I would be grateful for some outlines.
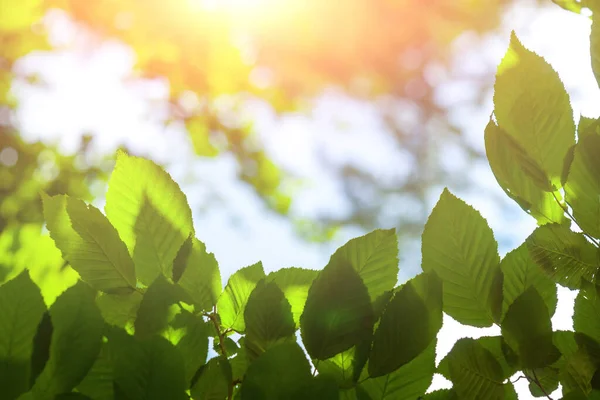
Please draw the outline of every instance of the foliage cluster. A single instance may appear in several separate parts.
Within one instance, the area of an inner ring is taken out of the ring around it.
[[[498,69],[494,98],[494,114],[485,130],[486,152],[499,185],[540,225],[523,244],[500,260],[496,239],[484,218],[470,206],[445,189],[427,221],[422,237],[422,274],[398,286],[398,245],[395,230],[379,230],[352,240],[337,250],[322,271],[288,267],[266,275],[260,262],[233,273],[223,290],[217,260],[195,236],[190,208],[184,194],[166,172],[148,160],[119,153],[106,196],[105,212],[74,197],[42,194],[44,215],[50,235],[74,276],[65,292],[49,294],[33,282],[28,269],[15,270],[0,287],[0,398],[17,399],[91,398],[96,399],[338,399],[516,399],[511,377],[519,373],[527,378],[532,395],[545,398],[561,384],[565,399],[591,399],[600,397],[600,289],[598,279],[600,230],[600,120],[582,117],[576,128],[569,97],[556,72],[541,57],[525,48],[513,33],[507,52]],[[500,325],[500,336],[461,339],[436,367],[435,348],[444,312],[461,323],[478,327]],[[578,290],[573,319],[574,331],[553,331],[550,319],[557,305],[556,284]],[[591,60],[596,76],[600,78],[600,22],[593,20]],[[425,394],[435,372],[451,380],[453,388]],[[216,357],[208,358],[211,345]]]

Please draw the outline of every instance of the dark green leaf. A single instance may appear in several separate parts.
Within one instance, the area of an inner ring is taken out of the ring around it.
[[[96,400],[111,400],[115,398],[113,387],[113,372],[112,361],[110,357],[110,351],[107,343],[103,343],[101,350],[94,364],[86,376],[77,387],[78,391]]]
[[[184,310],[176,315],[171,323],[171,327],[175,329],[181,329],[185,332],[182,338],[176,343],[176,347],[179,351],[183,358],[185,371],[186,382],[189,384],[197,371],[206,361],[208,353],[208,323],[204,322],[202,318]]]
[[[414,399],[424,394],[427,389],[431,384],[435,370],[435,355],[436,341],[434,340],[427,348],[411,361],[390,373],[379,377],[366,379],[359,385],[369,396],[372,400]]]
[[[554,346],[550,316],[543,299],[534,287],[531,287],[515,299],[509,308],[502,322],[502,333],[509,345],[518,353],[521,367],[529,369],[542,368],[555,362],[560,356],[559,350]]]
[[[529,383],[529,389],[531,394],[536,397],[542,397],[547,398],[547,395],[553,392],[558,388],[559,382],[559,372],[558,368],[552,367],[547,367],[530,371],[530,373],[536,381]]]
[[[115,390],[129,400],[162,400],[166,399],[183,400],[187,398],[184,392],[187,388],[183,358],[178,350],[164,338],[159,336],[154,336],[146,340],[139,340],[118,328],[112,328],[108,334],[108,344],[113,365]]]
[[[112,294],[102,294],[96,298],[96,303],[105,321],[109,324],[125,328],[127,326],[132,326],[135,319],[141,302],[143,297],[140,292],[135,291],[131,293],[122,295]]]
[[[231,388],[232,374],[231,366],[226,358],[222,357],[218,357],[212,359],[203,367],[198,380],[191,390],[191,393],[194,400],[222,400],[228,397],[229,392]]]
[[[366,288],[356,270],[346,263],[330,263],[323,269],[310,288],[304,311],[301,317],[301,332],[304,345],[311,357],[321,360],[325,360],[356,345],[371,336],[374,320],[370,297]]]
[[[443,301],[444,311],[461,323],[480,327],[489,326],[494,322],[492,310],[494,281],[499,268],[499,259],[496,242],[490,228],[478,212],[445,189],[427,221],[422,237],[422,267],[425,272],[434,271],[443,281]]]
[[[177,287],[170,283],[160,274],[153,283],[149,287],[144,295],[139,307],[135,321],[135,335],[141,339],[160,334],[165,331],[168,325],[169,319],[174,316],[175,311],[179,309],[176,303],[181,299],[181,295]]]
[[[241,390],[241,400],[264,400],[289,398],[310,382],[311,378],[310,366],[302,350],[297,343],[282,343],[267,350],[249,366]]]
[[[293,400],[319,399],[336,400],[340,398],[339,390],[335,380],[326,376],[318,375],[310,380],[307,384],[303,386],[293,394],[292,399]]]
[[[39,324],[47,309],[39,289],[30,279],[29,273],[26,269],[15,278],[0,286],[0,399],[12,399],[29,390],[30,368],[30,361],[33,350],[33,342]]]
[[[406,283],[394,296],[384,311],[374,337],[369,362],[369,374],[372,378],[388,374],[408,363],[424,351],[435,339],[438,332],[442,325],[442,282],[433,274],[424,273]]]
[[[265,283],[265,281],[261,279],[249,297],[244,313],[244,319],[246,327],[245,343],[248,357],[253,360],[269,348],[278,343],[288,341],[295,341],[295,325],[292,314],[290,305],[283,293],[276,283],[272,282]]]
[[[582,234],[570,231],[565,225],[553,224],[547,224],[536,229],[526,242],[533,260],[556,282],[571,289],[576,289],[580,287],[582,279],[592,281],[598,269],[597,250]]]
[[[575,331],[585,334],[597,341],[600,342],[600,298],[596,284],[584,283],[576,298],[575,303],[573,319],[573,324]]]
[[[59,296],[56,301],[49,310],[53,328],[50,347],[50,357],[32,389],[33,393],[41,399],[52,399],[55,395],[71,391],[86,375],[94,363],[101,349],[104,321],[94,301],[95,293],[87,284],[80,282]]]
[[[463,338],[456,342],[452,350],[447,356],[448,360],[449,374],[454,385],[453,388],[456,391],[458,399],[475,399],[503,400],[505,397],[505,388],[502,369],[500,365],[491,353],[475,340],[468,338]]]
[[[238,332],[245,332],[245,325],[243,315],[249,297],[259,281],[265,277],[262,262],[240,269],[231,276],[226,286],[217,303],[217,308],[223,327],[227,328],[231,328]]]

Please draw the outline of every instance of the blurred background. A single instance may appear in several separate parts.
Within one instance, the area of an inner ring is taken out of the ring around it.
[[[348,0],[342,1],[303,0],[0,0],[0,283],[29,266],[35,281],[44,281],[44,296],[50,300],[74,279],[72,270],[64,267],[59,253],[44,232],[39,191],[71,194],[101,206],[117,148],[151,159],[165,167],[186,193],[193,212],[197,235],[219,261],[224,284],[231,272],[262,259],[267,272],[285,267],[323,268],[332,252],[349,239],[375,229],[396,227],[400,241],[400,282],[420,272],[420,236],[427,217],[445,186],[482,212],[497,236],[502,256],[523,241],[536,223],[501,191],[485,159],[483,131],[492,110],[492,88],[496,67],[507,48],[510,31],[515,30],[526,46],[544,56],[557,70],[572,97],[576,122],[581,114],[592,117],[600,116],[600,95],[592,75],[589,52],[590,15],[567,12],[549,0]]]

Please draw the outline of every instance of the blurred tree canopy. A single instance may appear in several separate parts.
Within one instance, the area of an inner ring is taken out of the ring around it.
[[[49,10],[58,9],[102,39],[117,39],[130,46],[136,53],[136,73],[143,77],[164,77],[169,81],[171,119],[184,121],[198,156],[213,157],[226,152],[233,154],[240,165],[239,178],[252,186],[260,197],[276,212],[287,214],[291,199],[282,186],[287,174],[271,160],[257,139],[253,124],[235,118],[235,112],[223,113],[214,103],[226,96],[233,112],[251,98],[266,102],[278,113],[305,111],[311,99],[331,87],[336,87],[351,97],[368,100],[385,98],[378,105],[394,144],[414,155],[415,173],[397,180],[384,182],[356,165],[333,165],[352,205],[352,212],[343,218],[331,218],[325,215],[314,223],[324,230],[349,223],[368,229],[381,224],[377,219],[384,204],[399,193],[408,193],[423,203],[428,187],[457,177],[450,177],[436,161],[445,136],[461,141],[458,129],[449,122],[446,109],[435,102],[434,85],[424,72],[427,65],[448,64],[450,43],[465,31],[486,32],[498,27],[507,0],[431,0],[418,2],[406,0],[347,0],[343,2],[301,0],[212,0],[94,0],[0,0],[0,152],[9,148],[18,151],[18,161],[12,166],[9,154],[2,158],[2,196],[0,200],[0,222],[3,226],[12,221],[41,221],[39,190],[88,198],[88,181],[102,176],[104,167],[78,162],[76,157],[65,157],[47,146],[23,143],[14,125],[10,110],[17,106],[10,92],[11,82],[15,77],[14,62],[35,50],[53,51],[42,20]],[[407,127],[396,118],[397,100],[417,109],[420,123]],[[423,221],[399,221],[400,232],[418,233]],[[191,94],[199,100],[193,108],[185,105],[181,99]],[[479,151],[464,144],[469,157],[482,157]],[[52,159],[54,173],[40,173],[48,163]],[[434,138],[430,133],[432,120],[438,135]],[[80,150],[87,149],[85,140]]]

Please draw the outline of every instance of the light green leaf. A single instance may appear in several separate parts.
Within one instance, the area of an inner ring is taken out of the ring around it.
[[[600,298],[597,287],[593,284],[589,283],[584,283],[575,300],[575,304],[573,318],[573,323],[575,331],[585,334],[599,342],[600,342]]]
[[[580,14],[582,7],[582,1],[580,0],[552,0],[553,2],[562,8],[568,11],[569,11]]]
[[[501,400],[505,399],[505,390],[502,368],[491,353],[475,340],[468,338],[462,338],[457,341],[448,356],[447,354],[449,371],[453,384],[453,389],[456,391],[458,399],[463,399],[476,400],[478,399]]]
[[[575,142],[575,128],[570,100],[565,88],[558,75],[544,59],[523,46],[513,32],[508,50],[499,66],[494,87],[494,113],[500,126],[541,167],[552,184],[558,188],[563,167],[563,161],[568,150]]]
[[[597,134],[600,120],[596,118],[591,118],[581,115],[579,123],[577,129],[577,136],[579,141],[580,141],[587,136]]]
[[[185,196],[169,174],[151,161],[128,155],[120,151],[117,155],[116,165],[109,181],[105,209],[107,217],[116,229],[132,255],[139,280],[148,286],[161,273],[168,277],[172,276],[173,260],[187,237],[194,232],[190,208]]]
[[[24,270],[16,277],[0,286],[0,389],[0,399],[12,399],[29,390],[30,368],[30,360],[33,349],[33,340],[36,334],[38,326],[46,309],[40,290],[30,279],[28,271]]]
[[[243,314],[250,295],[259,281],[265,277],[264,269],[261,262],[249,266],[241,269],[237,271],[230,277],[226,286],[217,303],[217,310],[220,317],[222,326],[226,328],[231,328],[238,332],[245,332],[245,324]]]
[[[433,274],[424,273],[407,282],[394,296],[386,307],[374,336],[369,362],[369,376],[376,377],[391,373],[412,360],[424,351],[435,339],[438,332],[442,325],[442,282]]]
[[[290,304],[295,324],[299,327],[300,317],[303,311],[311,284],[318,275],[318,271],[293,267],[291,268],[284,268],[270,273],[267,277],[267,281],[272,281],[276,283],[283,292],[286,298]]]
[[[232,371],[231,366],[226,358],[222,357],[212,358],[203,368],[197,381],[191,391],[191,393],[194,400],[222,400],[228,397],[232,379]]]
[[[60,295],[49,310],[53,328],[49,352],[50,357],[42,372],[38,377],[32,390],[37,399],[52,399],[55,395],[71,391],[77,385],[82,381],[94,363],[101,349],[104,323],[101,314],[94,302],[95,292],[84,282],[80,282]]]
[[[179,400],[187,399],[185,392],[187,388],[183,359],[179,351],[163,337],[154,336],[146,340],[138,340],[121,329],[113,327],[107,334],[111,360],[113,364],[113,373],[115,388],[115,393],[129,400],[162,400],[166,399]]]
[[[597,238],[600,238],[600,160],[598,156],[600,153],[600,135],[594,135],[585,136],[575,147],[574,158],[570,168],[565,187],[565,198],[567,202],[573,209],[573,215],[577,223],[583,231]]]
[[[590,47],[591,61],[592,69],[598,85],[600,85],[600,23],[599,18],[596,11],[592,14],[592,22],[590,38]]]
[[[216,304],[222,289],[221,277],[218,265],[213,253],[207,253],[204,243],[195,238],[189,237],[184,243],[178,253],[174,263],[173,278],[175,282],[186,291],[191,298],[197,312],[203,311],[206,312],[210,311]]]
[[[560,352],[553,343],[552,327],[548,310],[541,296],[534,287],[530,287],[525,292],[515,299],[509,308],[502,322],[502,335],[510,346],[518,353],[520,365],[524,368],[531,369],[545,367],[557,361],[560,356]]]
[[[500,267],[504,275],[503,284],[503,295],[502,316],[504,316],[509,307],[517,297],[524,293],[530,287],[534,287],[542,297],[546,305],[550,315],[554,314],[557,302],[557,292],[556,285],[543,271],[535,262],[531,257],[526,244],[522,244],[521,246],[507,254],[501,262]]]
[[[367,289],[355,269],[349,263],[343,262],[338,264],[329,263],[320,273],[311,286],[303,313],[300,320],[302,339],[306,349],[312,358],[324,360],[350,348],[371,336],[374,318],[371,302]]]
[[[496,125],[491,119],[485,130],[485,139],[486,153],[492,170],[498,182],[508,196],[518,203],[520,207],[535,218],[541,224],[556,222],[561,222],[565,219],[564,212],[551,193],[544,191],[539,187],[548,184],[548,180],[544,173],[534,167],[535,163],[517,143],[501,128]],[[521,165],[529,165],[529,175]],[[515,160],[522,160],[516,163]]]
[[[598,269],[598,251],[582,234],[573,232],[565,225],[548,224],[537,228],[527,239],[526,242],[532,258],[555,282],[571,289],[576,289],[580,287],[582,279],[592,281]]]
[[[369,395],[372,400],[416,399],[423,395],[432,382],[433,377],[435,370],[435,355],[436,339],[427,348],[409,362],[389,374],[374,378],[370,378],[360,383],[360,387]]]
[[[376,230],[366,235],[352,239],[336,251],[331,257],[329,264],[336,264],[347,262],[355,269],[367,288],[372,301],[385,292],[392,289],[396,284],[399,270],[398,263],[398,243],[395,229],[387,230]]]
[[[289,398],[306,385],[310,383],[311,378],[310,366],[301,348],[294,342],[289,342],[276,345],[265,352],[249,366],[241,390],[241,400],[264,400]]]
[[[97,297],[96,303],[106,323],[124,328],[128,328],[132,326],[136,317],[139,307],[143,297],[140,292],[135,291],[131,293],[122,295],[114,294],[108,294],[104,293]]]
[[[260,280],[249,298],[244,311],[244,318],[246,329],[245,344],[248,357],[253,360],[269,348],[279,343],[287,341],[295,341],[295,325],[291,311],[291,307],[280,288],[273,282],[264,283],[266,281]]]
[[[425,272],[434,271],[443,281],[443,299],[444,311],[461,323],[481,327],[489,326],[494,322],[492,308],[494,300],[493,291],[496,276],[499,270],[499,256],[497,250],[497,245],[492,232],[484,218],[474,209],[445,189],[426,223],[422,237],[422,267]]]
[[[135,335],[141,339],[147,338],[164,333],[167,328],[170,319],[180,308],[175,304],[182,299],[181,294],[176,286],[167,281],[162,275],[159,275],[153,283],[148,288],[139,306],[134,325],[135,331]]]
[[[98,290],[110,293],[127,293],[133,291],[136,285],[136,280],[133,262],[124,244],[116,231],[103,214],[93,206],[88,206],[80,200],[61,195],[51,197],[43,194],[44,213],[50,234],[56,245],[61,251],[65,260],[78,272],[82,279]]]

